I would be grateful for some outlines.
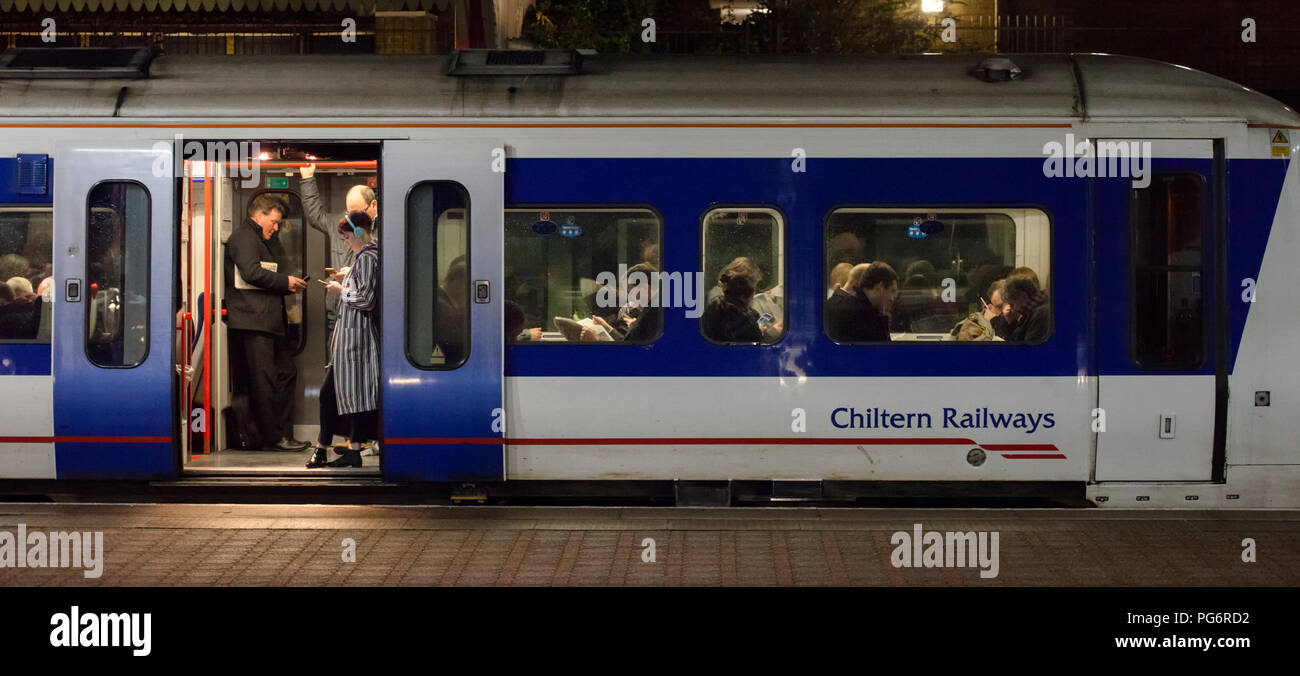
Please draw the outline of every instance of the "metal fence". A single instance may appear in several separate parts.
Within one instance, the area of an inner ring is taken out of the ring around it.
[[[0,44],[4,47],[155,47],[163,54],[186,55],[274,55],[307,54],[436,53],[437,37],[433,28],[407,30],[386,28],[379,32],[372,26],[360,24],[346,41],[338,25],[244,26],[216,26],[212,25],[178,26],[145,31],[128,28],[116,28],[68,26],[59,30],[52,39],[29,27],[0,26]]]

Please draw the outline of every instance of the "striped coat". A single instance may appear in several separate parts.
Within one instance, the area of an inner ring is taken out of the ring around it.
[[[349,414],[379,409],[379,360],[378,301],[379,264],[377,247],[370,243],[357,254],[354,264],[345,279],[338,305],[338,313],[331,340],[330,353],[339,414]]]

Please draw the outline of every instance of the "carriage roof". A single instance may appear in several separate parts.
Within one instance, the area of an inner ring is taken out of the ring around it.
[[[1189,68],[1146,59],[1102,54],[1018,54],[1008,56],[1024,73],[1017,81],[987,82],[969,73],[983,58],[975,55],[855,56],[703,56],[697,55],[589,56],[582,60],[581,73],[557,75],[509,71],[492,75],[449,75],[448,56],[322,55],[226,56],[161,56],[153,60],[147,78],[0,79],[0,114],[8,117],[213,119],[328,118],[404,119],[413,118],[773,118],[1119,120],[1237,120],[1254,124],[1297,125],[1300,115],[1274,99],[1233,82]]]

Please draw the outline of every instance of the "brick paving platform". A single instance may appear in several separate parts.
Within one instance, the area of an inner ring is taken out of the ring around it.
[[[1076,585],[1127,586],[1300,585],[1300,512],[1216,512],[1075,510],[705,508],[396,507],[269,505],[105,505],[0,503],[0,531],[15,532],[20,522],[30,531],[103,531],[103,577],[87,580],[80,569],[0,567],[0,586],[999,586]],[[917,522],[927,531],[994,531],[999,533],[999,575],[982,580],[978,568],[896,568],[890,563],[892,533],[911,530]],[[1256,562],[1242,562],[1243,538],[1255,540]],[[343,561],[344,539],[355,540],[355,562]],[[655,562],[643,562],[643,542],[654,540]]]

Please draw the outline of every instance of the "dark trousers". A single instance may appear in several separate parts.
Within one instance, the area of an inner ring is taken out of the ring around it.
[[[291,425],[297,372],[292,360],[292,351],[284,337],[264,332],[231,329],[229,333],[232,345],[237,346],[238,358],[232,360],[232,365],[238,370],[236,381],[243,384],[249,395],[250,403],[265,445],[270,446],[282,438],[293,438]]]
[[[318,438],[319,444],[326,447],[330,446],[336,433],[346,437],[352,442],[361,443],[374,440],[377,434],[377,411],[373,410],[350,414],[338,414],[336,397],[332,367],[326,373],[320,392],[320,432]]]

